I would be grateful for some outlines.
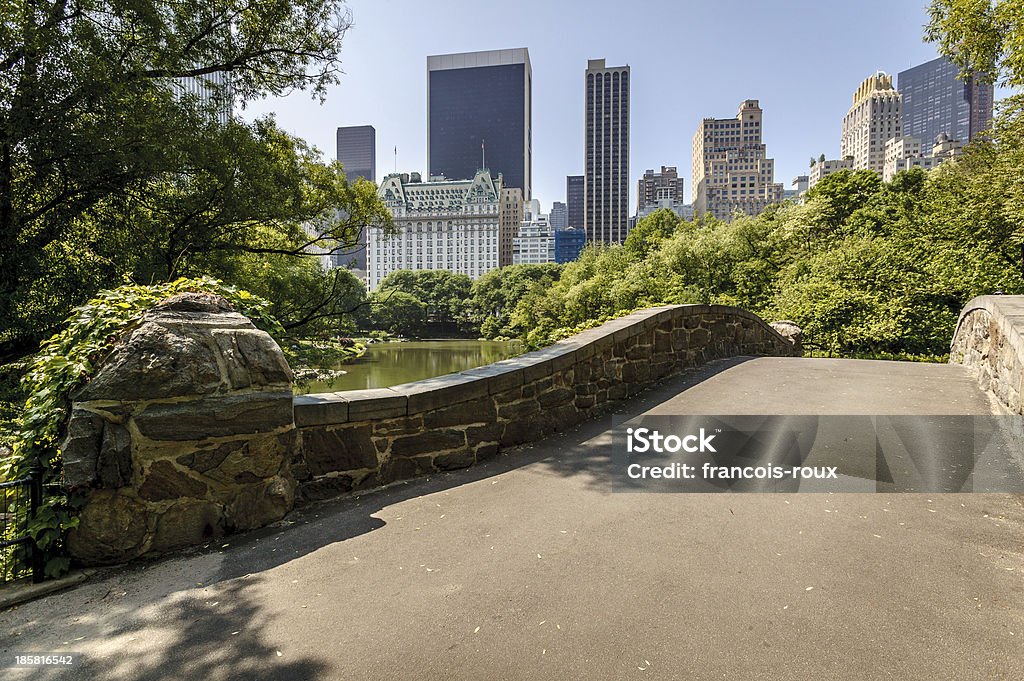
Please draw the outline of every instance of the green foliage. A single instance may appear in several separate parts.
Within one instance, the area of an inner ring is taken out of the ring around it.
[[[414,295],[397,289],[388,289],[375,291],[370,298],[372,324],[379,329],[393,335],[410,336],[418,336],[426,329],[427,310],[426,305]]]
[[[390,217],[369,181],[347,182],[339,164],[324,164],[319,152],[278,128],[271,117],[248,122],[221,119],[219,106],[229,98],[237,108],[255,99],[302,89],[322,96],[340,73],[339,48],[350,21],[340,0],[287,0],[253,3],[242,0],[126,0],[115,7],[101,1],[7,0],[0,15],[0,358],[29,354],[71,311],[98,291],[126,281],[157,282],[208,274],[253,289],[263,279],[259,256],[310,256],[322,247],[350,251],[366,225],[390,225]],[[205,79],[209,102],[186,93],[187,78]]]
[[[560,327],[545,331],[535,329],[528,332],[524,340],[526,350],[531,351],[539,349],[563,339],[571,337],[584,331],[598,326],[619,316],[627,314],[632,311],[622,310],[619,314],[602,316],[597,318],[585,321],[570,327]]]
[[[308,381],[334,377],[336,368],[363,356],[367,350],[366,344],[347,339],[289,339],[288,343],[280,345],[293,373],[293,379],[296,389],[308,387]]]
[[[649,252],[657,247],[662,240],[671,236],[684,221],[669,209],[662,208],[641,219],[635,227],[629,233],[624,243],[624,247],[632,256],[642,258]]]
[[[1003,85],[1019,87],[1024,84],[1024,0],[932,0],[929,10],[930,21],[926,27],[925,39],[939,44],[939,51],[967,72],[978,71],[988,74]]]
[[[324,271],[317,260],[310,258],[297,258],[285,255],[249,255],[244,260],[240,259],[239,266],[233,273],[232,280],[246,282],[247,287],[253,294],[270,301],[269,314],[279,321],[290,336],[325,337],[355,334],[357,316],[368,303],[365,284],[348,270],[340,267]]]
[[[996,143],[973,145],[962,162],[950,162],[929,173],[918,169],[901,173],[885,184],[869,171],[842,171],[822,179],[803,203],[771,207],[756,217],[738,217],[728,224],[709,219],[686,223],[657,213],[641,221],[624,246],[587,247],[577,262],[566,266],[560,279],[544,290],[528,292],[511,315],[510,327],[533,348],[551,342],[578,328],[652,304],[711,303],[738,305],[770,319],[791,319],[804,329],[807,344],[826,352],[848,356],[939,357],[945,355],[960,309],[971,297],[999,290],[1009,293],[1024,292],[1024,211],[1024,190],[1019,189],[1019,168],[1024,167],[1024,115],[1007,106],[996,128]]]
[[[391,273],[382,280],[371,300],[370,324],[376,328],[386,330],[394,334],[416,336],[431,332],[446,334],[457,333],[468,333],[475,330],[470,303],[471,280],[467,275],[454,273],[446,270],[399,270]]]
[[[142,313],[168,297],[185,292],[208,292],[223,296],[240,312],[252,319],[256,326],[280,338],[283,328],[267,311],[270,304],[265,300],[215,279],[206,277],[197,279],[179,279],[168,283],[146,286],[132,284],[101,292],[86,304],[75,309],[63,330],[45,342],[22,380],[22,389],[27,396],[12,438],[12,452],[0,462],[0,481],[27,477],[34,469],[41,469],[45,486],[60,489],[62,465],[58,442],[68,417],[67,410],[69,395],[93,374],[97,363],[109,350],[141,317]],[[61,551],[64,534],[78,523],[75,512],[82,500],[62,491],[45,495],[43,506],[30,528],[37,543],[46,553],[48,575],[66,569],[67,562]]]
[[[498,338],[516,335],[510,327],[512,313],[519,301],[528,295],[541,295],[561,276],[562,265],[550,263],[533,265],[529,264],[512,265],[490,271],[472,283],[470,303],[477,322],[480,326],[480,335],[486,338]]]

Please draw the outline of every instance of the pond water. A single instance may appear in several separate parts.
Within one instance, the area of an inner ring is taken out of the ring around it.
[[[455,340],[436,340],[380,343],[370,344],[365,354],[355,361],[336,367],[347,373],[336,378],[324,381],[312,381],[297,383],[295,388],[298,393],[313,393],[387,387],[482,366],[521,354],[524,350],[520,341]]]

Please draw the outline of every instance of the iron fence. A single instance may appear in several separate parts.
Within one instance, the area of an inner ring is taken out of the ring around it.
[[[32,581],[37,583],[43,580],[43,567],[42,554],[30,533],[30,525],[42,503],[42,473],[37,468],[27,477],[0,483],[0,584],[31,577]]]

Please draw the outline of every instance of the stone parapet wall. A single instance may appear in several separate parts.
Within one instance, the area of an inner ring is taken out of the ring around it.
[[[77,528],[69,532],[68,545],[72,555],[83,564],[111,563],[200,543],[232,531],[254,528],[279,520],[294,504],[295,482],[290,471],[291,458],[298,452],[298,434],[294,424],[291,372],[276,342],[216,295],[182,294],[162,303],[128,331],[81,389],[71,396],[70,417],[61,446],[65,487],[86,497]]]
[[[980,386],[994,395],[998,401],[1013,413],[1024,414],[1022,399],[1024,392],[1024,296],[981,296],[972,300],[964,307],[950,347],[950,362],[964,365],[976,375]]]
[[[799,356],[799,329],[787,339],[755,315],[737,308],[711,305],[688,305],[653,308],[633,313],[526,355],[463,372],[387,388],[299,396],[295,400],[295,421],[301,432],[301,456],[291,468],[306,499],[320,499],[355,490],[375,487],[411,477],[469,466],[497,454],[501,449],[537,440],[607,411],[614,404],[644,390],[660,380],[715,359],[741,355]]]

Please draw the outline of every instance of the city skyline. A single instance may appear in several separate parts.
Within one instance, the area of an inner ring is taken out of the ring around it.
[[[850,93],[869,74],[879,69],[893,74],[936,58],[936,46],[922,42],[926,4],[898,6],[872,1],[847,7],[800,1],[788,4],[785,12],[750,2],[680,3],[665,7],[657,22],[639,22],[625,15],[610,22],[611,3],[574,3],[547,4],[526,0],[517,14],[459,1],[446,3],[451,22],[430,21],[430,7],[408,4],[396,13],[392,4],[350,1],[354,24],[341,51],[345,70],[340,84],[329,89],[323,106],[301,93],[256,103],[243,112],[245,118],[274,111],[282,127],[314,144],[330,158],[334,132],[338,126],[373,125],[378,131],[378,183],[388,172],[426,171],[427,101],[426,57],[435,54],[527,47],[533,64],[533,193],[547,210],[554,201],[565,201],[565,176],[581,174],[584,149],[583,88],[579,75],[589,59],[605,57],[610,64],[630,65],[633,77],[629,191],[631,208],[636,205],[636,182],[646,168],[691,167],[690,136],[707,112],[729,111],[744,99],[759,99],[765,112],[765,140],[776,161],[775,180],[788,186],[793,176],[807,173],[807,158],[823,153],[831,159],[839,153],[840,123],[849,106]],[[680,82],[665,65],[666,50],[692,74]],[[725,44],[748,45],[747,51],[724,49]],[[686,201],[692,201],[692,178],[687,178]],[[1009,91],[996,88],[997,102]],[[843,60],[821,58],[842,53]],[[487,24],[484,34],[471,29]],[[381,48],[395,43],[403,49]]]

